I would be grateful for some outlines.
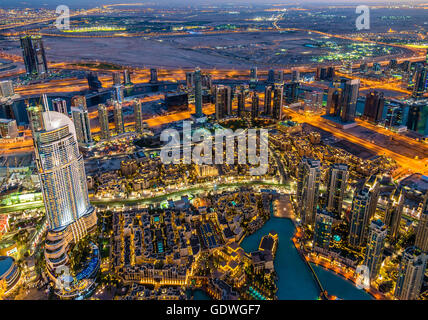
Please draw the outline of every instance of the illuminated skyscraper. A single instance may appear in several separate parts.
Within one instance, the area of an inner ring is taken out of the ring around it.
[[[278,72],[278,82],[281,84],[283,84],[285,80],[284,73],[284,72],[285,71],[281,70],[279,71]]]
[[[143,122],[142,115],[141,102],[137,99],[133,101],[134,109],[135,132],[141,133],[143,130]]]
[[[82,107],[72,107],[71,112],[73,121],[76,131],[76,135],[78,143],[83,146],[87,146],[93,143],[92,137],[90,129],[90,121],[88,111],[87,109],[81,106]]]
[[[256,91],[254,91],[252,92],[251,103],[251,116],[253,120],[259,116],[259,97]]]
[[[312,224],[314,221],[317,208],[319,195],[320,175],[320,161],[304,157],[300,163],[298,171],[297,188],[297,198],[300,218],[303,224]]]
[[[258,80],[257,75],[257,67],[252,67],[250,71],[250,87],[251,89],[255,89],[257,85]]]
[[[292,71],[292,82],[299,82],[300,80],[300,71],[296,69]]]
[[[268,72],[267,82],[270,84],[276,83],[275,82],[275,71],[272,69],[271,68]]]
[[[40,118],[40,112],[36,116],[30,115],[31,121],[42,121],[38,124],[33,123],[33,134],[36,157],[36,161],[39,172],[46,212],[49,219],[51,230],[60,230],[87,214],[91,213],[93,209],[89,202],[86,181],[86,177],[84,169],[83,158],[78,149],[76,131],[73,122],[65,115],[57,112],[49,111],[43,111]],[[28,112],[34,112],[31,108]]]
[[[369,227],[368,239],[366,249],[364,263],[362,263],[368,267],[370,274],[370,279],[374,281],[379,272],[385,241],[387,234],[387,228],[381,220],[375,220],[377,221],[372,221]]]
[[[341,112],[340,116],[342,121],[347,122],[353,122],[355,118],[356,110],[356,106],[359,93],[360,79],[355,79],[353,80],[348,80],[345,84],[342,94],[341,98]]]
[[[158,83],[158,70],[156,68],[152,68],[151,70],[150,68],[150,81],[148,81],[152,84],[154,84]]]
[[[331,165],[329,172],[327,190],[327,202],[326,207],[328,211],[334,213],[337,217],[341,217],[343,199],[344,193],[346,190],[349,173],[348,172],[348,166],[345,164],[337,164],[339,163]]]
[[[413,300],[418,298],[422,285],[426,268],[427,262],[427,255],[420,250],[416,247],[408,247],[404,252],[402,258],[399,269],[398,276],[395,288],[394,295],[397,299],[404,300]]]
[[[232,108],[231,91],[231,86],[218,85],[216,86],[215,87],[215,109],[216,119],[219,120],[229,115],[231,115]]]
[[[21,37],[20,39],[23,56],[24,61],[27,74],[44,75],[48,73],[48,69],[46,57],[42,39],[40,36],[27,36],[29,35]]]
[[[125,133],[124,132],[124,124],[122,108],[122,104],[120,103],[116,103],[115,102],[113,111],[115,124],[116,133],[119,134]]]
[[[366,100],[364,110],[364,114],[363,112],[364,117],[371,121],[376,122],[381,121],[382,119],[383,112],[385,101],[383,93],[382,93],[375,91],[370,91],[366,96]]]
[[[89,72],[86,77],[88,82],[88,86],[90,91],[97,91],[102,88],[102,84],[100,80],[98,79],[98,75],[94,72]]]
[[[13,86],[13,82],[10,80],[6,80],[4,81],[0,81],[0,98],[5,98],[13,96],[15,94]]]
[[[130,71],[129,69],[125,69],[124,71],[123,69],[123,79],[124,79],[123,83],[125,86],[130,85],[132,84]]]
[[[31,106],[28,110],[33,134],[37,167],[41,185],[46,214],[49,222],[49,230],[45,243],[45,255],[48,273],[52,280],[56,279],[56,269],[69,263],[67,252],[70,244],[75,243],[87,234],[96,224],[96,216],[95,211],[89,201],[83,157],[79,152],[75,128],[71,119],[64,114],[52,111],[45,111]]]
[[[415,246],[422,250],[423,252],[428,253],[428,211],[426,208],[421,214],[418,223],[416,231],[416,235]]]
[[[119,103],[123,103],[124,99],[124,86],[122,85],[116,85],[114,86],[113,87],[113,100],[114,100]]]
[[[186,72],[186,85],[188,88],[192,88],[194,85],[194,72]]]
[[[76,95],[71,98],[71,106],[74,107],[82,107],[86,109],[87,107],[86,97],[82,95]]]
[[[272,86],[266,86],[265,88],[264,107],[263,114],[266,116],[270,116],[272,113]]]
[[[198,118],[203,117],[204,115],[202,111],[202,87],[201,70],[197,67],[194,73],[195,96],[195,116]]]
[[[425,66],[420,66],[416,72],[414,84],[414,87],[412,95],[413,98],[418,98],[422,97],[427,90],[428,80],[428,65],[423,65]]]
[[[326,210],[318,210],[315,217],[314,238],[314,247],[329,249],[332,233],[333,215]]]
[[[66,100],[59,98],[55,98],[57,99],[53,99],[52,102],[53,111],[65,114],[66,115],[68,115],[67,105]]]
[[[342,89],[340,88],[338,83],[334,83],[332,87],[329,87],[328,91],[327,102],[326,112],[328,116],[329,115],[336,116],[336,117],[340,116],[340,104],[342,92]]]
[[[19,134],[16,122],[16,120],[10,119],[0,119],[0,138],[16,138]]]
[[[284,91],[285,99],[287,103],[296,103],[298,100],[298,96],[299,82],[289,82],[291,83],[286,83],[284,86]]]
[[[282,119],[283,99],[283,85],[277,84],[276,84],[273,89],[273,102],[272,117],[277,120],[281,120]]]
[[[237,116],[241,118],[242,114],[245,110],[245,100],[246,100],[244,88],[238,88],[237,97]]]
[[[367,229],[369,221],[369,212],[370,194],[368,188],[363,188],[360,190],[355,192],[352,204],[351,213],[351,218],[349,236],[349,244],[353,246],[357,247],[362,245],[365,239],[367,233]]]
[[[399,234],[404,201],[404,197],[401,191],[397,188],[395,188],[388,200],[388,202],[385,211],[384,222],[388,229],[388,233],[391,240],[394,241],[398,238]]]
[[[112,75],[113,84],[114,86],[117,85],[121,85],[122,81],[121,78],[121,74],[118,72],[114,72]]]
[[[99,104],[98,107],[98,116],[100,124],[101,132],[101,138],[104,139],[110,139],[109,121],[108,116],[108,110],[105,104]]]

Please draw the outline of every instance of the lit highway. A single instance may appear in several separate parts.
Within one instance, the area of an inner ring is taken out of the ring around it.
[[[364,147],[374,152],[379,155],[383,155],[391,158],[396,161],[399,166],[402,170],[394,174],[395,178],[402,175],[404,170],[410,172],[418,172],[424,174],[428,174],[427,159],[418,160],[407,157],[375,144],[369,141],[362,139],[333,126],[327,123],[327,121],[319,116],[312,116],[302,115],[289,109],[284,109],[285,113],[291,116],[293,120],[301,123],[305,122],[313,126],[331,133],[337,137],[351,142]]]

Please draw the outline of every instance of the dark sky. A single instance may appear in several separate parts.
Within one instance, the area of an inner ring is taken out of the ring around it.
[[[424,1],[401,1],[364,0],[358,1],[358,4],[357,4],[355,0],[306,0],[301,1],[283,0],[153,0],[149,1],[145,0],[0,0],[0,7],[28,7],[32,8],[45,7],[53,8],[59,5],[67,5],[71,8],[82,7],[95,7],[103,4],[120,3],[148,3],[162,5],[185,5],[189,4],[193,5],[198,4],[246,4],[250,3],[261,4],[273,3],[290,4],[328,3],[335,4],[351,4],[359,5],[365,4],[398,2],[402,3],[407,2],[411,2],[415,3]]]

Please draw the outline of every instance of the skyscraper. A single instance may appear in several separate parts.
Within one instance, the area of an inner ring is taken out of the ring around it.
[[[86,77],[88,82],[88,86],[90,91],[97,91],[102,88],[102,84],[99,80],[97,74],[94,72],[89,72]]]
[[[116,85],[114,86],[113,87],[113,100],[114,100],[119,103],[123,103],[124,99],[124,86],[122,85]]]
[[[377,122],[382,120],[383,111],[384,107],[385,101],[383,93],[382,93],[375,91],[370,91],[366,96],[366,98],[363,116],[370,121]]]
[[[281,84],[283,84],[285,80],[284,72],[285,71],[282,70],[278,71],[278,82]]]
[[[158,83],[158,70],[156,68],[152,68],[151,70],[150,68],[150,81],[148,81],[152,84]]]
[[[67,105],[66,100],[59,98],[55,98],[57,99],[53,99],[52,102],[53,111],[58,112],[63,114],[68,115]]]
[[[202,106],[202,87],[201,70],[197,67],[194,73],[195,96],[195,116],[198,118],[203,117]]]
[[[428,80],[428,76],[427,78],[428,72],[428,65],[422,65],[424,66],[420,66],[416,72],[415,76],[414,87],[412,95],[413,98],[418,98],[422,97],[427,90]]]
[[[5,81],[0,81],[0,98],[7,98],[12,96],[15,94],[13,86],[13,82],[10,80],[3,80]]]
[[[108,114],[108,110],[105,104],[99,104],[98,107],[98,116],[100,124],[101,132],[101,138],[104,139],[109,139],[110,137],[109,123]]]
[[[71,106],[74,107],[82,107],[87,108],[87,106],[86,97],[82,95],[76,95],[78,96],[73,96],[71,99]]]
[[[351,246],[358,247],[362,245],[365,239],[367,231],[367,227],[369,222],[369,207],[370,197],[369,190],[365,187],[360,190],[355,192],[352,204],[351,213],[351,217],[349,237],[349,241],[348,241]]]
[[[194,85],[194,72],[186,72],[186,85],[188,88],[192,88]]]
[[[370,279],[374,281],[379,272],[385,241],[387,234],[387,228],[381,220],[375,220],[370,223],[368,236],[368,240],[366,248],[364,263],[362,263],[368,267],[370,274]]]
[[[256,91],[254,91],[252,92],[251,103],[251,116],[253,120],[259,116],[259,97]]]
[[[380,187],[380,177],[376,175],[373,175],[369,177],[365,183],[364,187],[368,189],[369,193],[369,201],[368,208],[369,220],[373,218],[376,211],[378,201],[379,197]]]
[[[201,74],[201,79],[202,87],[207,89],[210,90],[212,86],[212,76],[209,74],[208,74],[204,73],[206,74]]]
[[[255,89],[257,85],[258,80],[257,75],[257,67],[252,67],[250,71],[250,87],[251,89]]]
[[[16,120],[10,119],[0,119],[0,138],[5,138],[9,139],[12,138],[16,138],[19,134],[16,122]]]
[[[387,204],[385,211],[384,222],[388,229],[389,236],[392,241],[394,241],[398,238],[399,234],[404,201],[404,197],[401,191],[397,188],[395,188],[390,197]]]
[[[264,107],[263,114],[266,116],[270,116],[272,113],[272,86],[266,86],[265,88]]]
[[[331,115],[336,117],[340,116],[340,103],[342,94],[342,90],[337,83],[334,83],[333,86],[328,88],[327,104],[326,111],[327,115]]]
[[[287,103],[296,103],[298,100],[298,94],[299,82],[292,82],[284,84],[284,91],[285,99]]]
[[[241,118],[242,114],[245,110],[245,100],[246,100],[244,88],[238,88],[237,91],[237,116]]]
[[[90,129],[90,122],[89,117],[88,110],[82,106],[78,107],[72,107],[71,110],[72,117],[76,132],[76,135],[78,143],[83,146],[87,146],[93,143],[92,137]]]
[[[413,246],[406,249],[403,254],[399,269],[398,276],[395,288],[394,295],[397,299],[404,300],[413,300],[418,298],[422,285],[427,262],[427,255],[417,248]]]
[[[415,246],[423,251],[423,252],[428,253],[428,210],[426,209],[421,212],[417,227],[416,234]]]
[[[226,116],[231,115],[232,106],[231,95],[231,86],[218,85],[216,86],[215,87],[215,109],[216,119],[218,120],[222,119]]]
[[[139,133],[143,132],[143,122],[142,115],[141,102],[137,99],[133,101],[134,109],[134,115],[135,127],[135,131]]]
[[[343,198],[344,193],[346,190],[349,173],[348,170],[348,166],[345,164],[340,164],[336,163],[331,166],[329,172],[327,190],[327,202],[326,207],[328,211],[334,214],[338,217],[341,217]]]
[[[120,103],[115,102],[114,105],[113,113],[114,115],[114,119],[116,132],[117,134],[121,134],[124,133],[124,124],[122,108],[122,104]]]
[[[311,159],[304,157],[300,163],[298,171],[297,188],[297,198],[299,210],[299,215],[301,220],[303,224],[312,224],[314,221],[317,208],[319,195],[320,175],[320,160]]]
[[[318,210],[315,217],[314,238],[314,247],[325,249],[329,249],[332,233],[333,215],[326,210]]]
[[[125,86],[130,85],[132,84],[130,71],[129,69],[125,69],[123,71],[123,75],[124,81],[123,83]]]
[[[78,149],[75,129],[72,121],[64,114],[52,111],[44,111],[40,113],[38,109],[28,108],[29,118],[32,123],[36,160],[42,191],[46,214],[49,222],[49,230],[45,244],[45,254],[48,273],[52,280],[56,279],[55,269],[68,263],[67,252],[71,243],[75,243],[87,234],[96,224],[97,219],[94,209],[89,202],[85,170],[83,158]]]
[[[31,36],[27,35],[20,38],[23,57],[27,74],[45,75],[48,73],[48,69],[46,57],[42,39],[41,36]]]
[[[279,84],[276,84],[273,88],[273,102],[272,117],[277,120],[281,120],[282,118],[283,98],[283,85]]]
[[[353,122],[355,118],[356,110],[356,105],[359,93],[360,79],[354,79],[346,81],[342,94],[341,105],[341,114],[340,114],[342,122]]]
[[[292,71],[292,82],[299,82],[300,80],[300,71],[296,69]]]
[[[120,72],[113,72],[112,77],[113,82],[113,86],[117,85],[121,85],[122,82],[121,77],[121,76]]]
[[[270,84],[276,83],[275,82],[275,71],[272,69],[271,68],[268,72],[267,82]]]

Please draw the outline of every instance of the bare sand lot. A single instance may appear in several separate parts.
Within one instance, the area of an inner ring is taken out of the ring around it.
[[[289,33],[281,33],[276,31],[260,32],[251,32],[222,33],[206,34],[167,35],[155,37],[129,37],[125,36],[109,37],[73,37],[69,38],[44,36],[44,42],[49,62],[92,61],[99,61],[115,63],[127,66],[144,67],[179,68],[193,68],[197,66],[204,68],[233,69],[247,69],[252,66],[256,66],[262,69],[288,67],[302,65],[309,67],[314,63],[313,59],[319,56],[331,55],[336,50],[323,45],[328,41],[333,41],[339,45],[341,51],[353,50],[346,47],[352,41],[341,39],[327,38],[319,35],[301,31]],[[10,53],[21,54],[21,50],[18,41],[1,41],[0,45],[11,47]]]

